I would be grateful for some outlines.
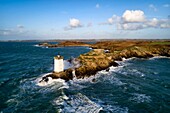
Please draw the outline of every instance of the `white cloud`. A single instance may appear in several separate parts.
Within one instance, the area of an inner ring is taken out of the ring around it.
[[[160,24],[160,28],[170,28],[170,24],[162,23],[164,24]]]
[[[170,28],[170,24],[162,24],[161,23],[160,28]]]
[[[116,15],[114,15],[110,18],[109,18],[107,23],[111,25],[112,24],[121,22],[122,19],[120,19],[122,18]]]
[[[151,5],[150,3],[149,8],[155,11],[157,11],[157,9],[152,3]]]
[[[98,24],[100,25],[111,25],[121,22],[122,18],[116,15],[114,15],[106,20],[108,21],[106,22],[102,22]]]
[[[146,26],[142,24],[138,23],[124,23],[122,24],[118,24],[117,28],[120,30],[137,30],[145,28]]]
[[[116,16],[118,15],[113,15],[112,18],[114,21],[114,22],[118,23],[116,22],[121,22],[122,21],[122,17]]]
[[[150,20],[148,20],[145,24],[149,27],[162,28],[170,28],[170,19],[159,19],[159,20],[155,18],[154,18]]]
[[[9,28],[5,29],[0,29],[0,35],[4,36],[5,35],[9,35],[7,36],[14,35],[24,35],[22,34],[29,32],[26,30],[25,29],[23,25],[16,25],[16,27],[8,29]]]
[[[25,27],[22,25],[17,25],[17,28],[19,28],[23,29]]]
[[[100,5],[98,4],[96,4],[96,8],[100,8]]]
[[[144,22],[145,20],[144,12],[140,10],[126,10],[123,15],[122,18],[123,18],[125,22]]]
[[[11,31],[10,29],[0,29],[0,36],[8,35],[12,32]]]
[[[19,25],[18,23],[17,28],[19,29],[15,29],[18,31],[16,32],[23,33],[24,32],[24,28],[26,28],[22,25]]]
[[[71,19],[70,19],[69,23],[70,27],[74,28],[83,26],[81,25],[80,20],[73,18]]]
[[[170,4],[164,4],[163,7],[168,8],[170,7]]]
[[[126,10],[123,14],[122,16],[118,16],[114,15],[110,18],[108,18],[107,22],[102,23],[99,25],[115,25],[118,30],[136,30],[148,28],[170,28],[170,19],[168,15],[168,19],[159,19],[155,18],[149,19],[145,18],[144,12],[140,10]]]
[[[160,21],[160,28],[170,28],[170,19],[163,19],[161,20]]]
[[[91,27],[92,26],[92,22],[89,22],[87,25],[87,27]]]
[[[82,25],[79,19],[73,18],[72,17],[69,21],[69,26],[64,27],[64,29],[65,31],[75,29],[73,28],[77,28],[82,27]]]
[[[153,18],[153,19],[147,21],[146,24],[151,27],[157,27],[159,23],[159,20],[157,18]]]
[[[109,18],[108,21],[109,24],[113,24],[114,21],[113,18]]]

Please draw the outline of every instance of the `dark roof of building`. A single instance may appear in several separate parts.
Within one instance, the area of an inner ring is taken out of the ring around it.
[[[53,58],[57,59],[63,59],[63,56],[58,55]]]

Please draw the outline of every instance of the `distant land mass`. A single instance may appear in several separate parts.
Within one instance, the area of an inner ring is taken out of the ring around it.
[[[125,59],[134,57],[139,58],[148,58],[158,56],[163,56],[170,57],[170,40],[136,40],[132,39],[134,40],[98,40],[100,41],[93,40],[89,40],[83,41],[85,40],[80,40],[62,41],[57,44],[51,44],[47,42],[41,43],[40,42],[39,46],[50,47],[48,48],[57,47],[76,46],[83,46],[88,47],[93,49],[89,52],[81,55],[77,58],[75,59],[78,60],[81,64],[82,65],[78,67],[73,70],[72,68],[65,70],[62,72],[57,73],[53,72],[53,73],[46,76],[46,77],[59,78],[63,79],[67,81],[73,79],[73,71],[76,71],[74,72],[77,78],[81,78],[88,77],[94,75],[99,71],[104,70],[109,71],[109,67],[114,66],[118,66],[118,64],[114,61],[122,61],[124,57]],[[95,43],[87,43],[91,41],[95,41]]]
[[[146,41],[144,40],[149,41],[170,41],[170,39],[43,39],[45,40],[38,39],[35,39],[31,40],[0,40],[0,42],[59,42],[68,41],[72,41],[87,42],[91,42],[106,41],[120,41],[118,40],[122,41],[133,40],[142,41]]]

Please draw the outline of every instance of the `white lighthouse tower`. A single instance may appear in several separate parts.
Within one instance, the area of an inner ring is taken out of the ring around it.
[[[64,68],[63,57],[59,55],[58,55],[54,57],[54,72],[60,72],[64,70]]]

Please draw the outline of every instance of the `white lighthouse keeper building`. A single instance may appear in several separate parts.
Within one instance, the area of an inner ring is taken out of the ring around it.
[[[64,66],[63,57],[59,55],[58,55],[54,57],[54,72],[60,72],[64,70]]]

